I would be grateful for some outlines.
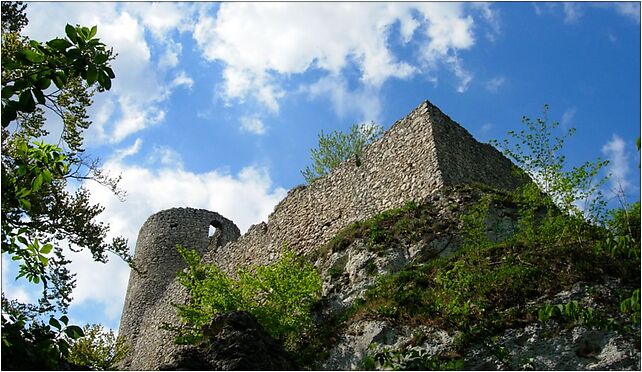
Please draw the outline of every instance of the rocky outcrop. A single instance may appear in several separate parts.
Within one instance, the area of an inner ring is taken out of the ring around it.
[[[217,315],[210,324],[203,328],[203,334],[207,339],[199,345],[180,350],[174,358],[174,362],[160,366],[159,370],[246,370],[250,371],[259,370],[300,370],[293,359],[283,348],[282,345],[275,340],[260,326],[252,315],[244,312],[232,312],[230,313]]]
[[[569,327],[555,320],[550,320],[543,324],[536,322],[523,327],[507,329],[494,340],[493,344],[477,344],[464,352],[467,368],[478,370],[640,370],[640,329],[628,333],[591,326],[577,326]],[[609,298],[618,301],[616,290],[622,286],[619,280],[611,278],[603,284],[578,283],[570,289],[559,293],[550,301],[554,303],[566,303],[572,300],[576,300],[585,307],[602,308],[594,299],[598,293],[602,299]],[[623,321],[621,316],[615,320]]]

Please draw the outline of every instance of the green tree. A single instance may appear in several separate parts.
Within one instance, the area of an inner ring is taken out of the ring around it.
[[[82,329],[74,325],[68,325],[68,318],[64,315],[59,318],[51,317],[47,325],[38,318],[39,313],[16,301],[9,301],[3,297],[2,302],[2,367],[6,370],[49,370],[68,369],[72,367],[67,360],[69,353],[70,343],[84,335]]]
[[[267,332],[276,338],[286,342],[286,347],[293,347],[302,334],[312,325],[311,310],[313,303],[317,300],[321,290],[321,279],[314,267],[290,251],[283,251],[280,259],[269,265],[238,269],[236,279],[221,271],[216,265],[203,263],[197,251],[178,246],[178,250],[188,266],[187,270],[178,273],[178,280],[187,290],[190,295],[189,303],[176,305],[183,326],[164,325],[166,329],[178,331],[177,343],[186,344],[196,344],[204,339],[200,328],[210,323],[215,314],[236,311],[246,311],[254,315]]]
[[[593,223],[602,223],[605,217],[606,209],[606,203],[602,194],[601,187],[606,181],[605,177],[599,178],[599,172],[609,162],[598,159],[592,162],[588,161],[581,165],[573,167],[567,170],[566,157],[561,153],[565,140],[575,134],[575,128],[570,128],[561,137],[555,134],[560,122],[548,121],[548,105],[544,105],[542,117],[532,120],[524,115],[521,122],[527,127],[519,131],[508,131],[509,137],[500,142],[495,140],[490,142],[510,158],[535,181],[539,189],[547,195],[553,203],[565,213],[577,216],[582,216]],[[530,194],[534,189],[529,184]]]
[[[315,180],[326,175],[342,163],[352,157],[355,157],[357,164],[360,164],[363,148],[377,139],[383,134],[383,127],[372,122],[368,124],[356,124],[351,127],[349,133],[343,133],[338,131],[334,131],[326,136],[322,130],[319,136],[319,143],[318,148],[310,150],[313,164],[301,172],[307,183],[311,183]]]
[[[116,191],[118,179],[109,178],[98,166],[98,162],[84,155],[83,132],[91,123],[86,112],[95,89],[102,90],[109,89],[114,75],[109,65],[114,53],[95,37],[98,29],[67,25],[65,29],[67,38],[58,38],[42,43],[20,36],[20,30],[28,22],[24,13],[25,6],[20,3],[2,4],[2,28],[2,251],[20,264],[18,277],[43,286],[43,294],[40,303],[41,312],[52,311],[56,306],[64,312],[68,305],[74,282],[73,275],[66,267],[69,262],[62,253],[62,241],[66,241],[73,250],[88,249],[96,260],[104,263],[107,259],[106,252],[112,252],[130,262],[126,241],[120,237],[106,243],[107,226],[94,220],[104,208],[90,203],[88,191],[82,188],[70,193],[69,180],[93,179]],[[58,146],[36,140],[49,134],[45,128],[44,109],[49,109],[59,116],[63,125]]]
[[[124,358],[127,350],[123,337],[117,337],[113,330],[107,330],[102,326],[97,324],[83,326],[84,337],[75,340],[70,346],[68,361],[77,365],[86,366],[94,370],[111,370],[115,368],[115,364]]]
[[[109,65],[115,55],[96,36],[98,27],[65,26],[66,38],[56,38],[43,43],[22,36],[20,32],[28,22],[24,4],[2,2],[2,122],[1,221],[2,259],[10,258],[19,264],[17,279],[26,280],[43,288],[37,304],[20,304],[2,297],[2,343],[3,367],[6,355],[14,357],[15,367],[23,369],[65,369],[70,341],[83,335],[82,329],[74,325],[67,325],[67,317],[56,318],[48,315],[55,311],[66,313],[75,283],[74,275],[68,268],[69,261],[63,253],[63,243],[74,251],[89,250],[96,261],[105,262],[110,251],[131,263],[126,240],[121,238],[106,242],[108,226],[95,220],[104,208],[90,203],[88,190],[74,187],[74,181],[92,179],[117,192],[118,179],[111,178],[98,166],[98,162],[84,154],[83,131],[91,125],[87,112],[93,93],[110,89],[114,74]],[[61,130],[57,144],[45,143],[42,139],[49,134],[48,129]],[[58,116],[63,125],[45,124],[45,110],[49,110]],[[49,316],[48,324],[42,321]]]

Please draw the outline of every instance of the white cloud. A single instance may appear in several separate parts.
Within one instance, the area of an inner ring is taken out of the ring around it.
[[[503,76],[498,76],[488,80],[485,86],[485,89],[490,92],[497,92],[501,86],[503,86],[506,80],[507,79]]]
[[[167,147],[155,147],[151,154],[152,160],[161,166],[156,168],[124,164],[121,157],[117,156],[107,161],[103,167],[112,174],[119,174],[123,177],[119,186],[127,191],[127,198],[123,203],[107,189],[95,183],[85,183],[91,195],[91,202],[100,204],[106,208],[99,218],[110,225],[109,237],[122,236],[129,240],[129,246],[133,249],[138,231],[146,219],[152,214],[164,209],[175,207],[203,208],[218,212],[235,223],[243,233],[253,224],[265,220],[274,207],[286,194],[286,190],[273,186],[267,169],[254,166],[245,167],[236,174],[215,170],[203,173],[196,173],[185,170],[179,155]],[[130,269],[120,260],[114,257],[105,265],[94,263],[89,255],[78,254],[73,256],[72,271],[77,272],[77,286],[72,307],[94,302],[103,307],[105,316],[109,319],[117,319],[122,309]],[[119,154],[131,153],[142,148],[139,142],[131,147],[121,150]]]
[[[169,39],[166,43],[166,47],[164,53],[160,58],[158,64],[159,68],[163,69],[176,67],[179,63],[179,57],[182,52],[182,43],[177,43]]]
[[[640,2],[611,2],[609,3],[604,3],[598,4],[602,6],[607,5],[612,6],[618,14],[630,19],[639,24],[640,22]]]
[[[147,165],[161,165],[167,167],[173,167],[179,169],[183,169],[184,165],[183,161],[180,155],[169,147],[161,146],[154,146],[152,153],[148,156],[147,161]]]
[[[445,62],[460,80],[458,91],[465,91],[473,75],[463,69],[461,60],[453,53],[472,47],[474,43],[473,30],[474,22],[472,16],[463,13],[469,8],[481,13],[489,24],[496,21],[488,5],[466,7],[462,4],[444,3],[338,3],[331,4],[313,3],[223,3],[215,17],[202,13],[195,27],[194,36],[205,58],[224,64],[222,98],[242,102],[248,98],[253,98],[274,112],[279,111],[279,101],[285,94],[281,84],[282,80],[307,71],[322,71],[336,78],[348,64],[354,64],[360,72],[360,83],[376,93],[381,85],[390,78],[405,79],[419,73],[426,73],[437,68],[438,62]],[[401,42],[406,43],[416,37],[423,46],[420,61],[400,61],[389,48],[389,35],[393,24],[399,24]]]
[[[462,65],[461,59],[454,55],[446,57],[446,61],[455,75],[459,79],[459,83],[456,90],[460,93],[464,93],[468,88],[469,85],[473,78],[472,73],[465,69]]]
[[[261,135],[265,133],[266,129],[264,124],[261,119],[255,116],[245,116],[240,118],[241,127],[240,128],[242,132],[247,132],[252,133],[257,135]]]
[[[140,149],[142,144],[142,140],[139,138],[137,138],[132,146],[125,148],[116,150],[114,153],[114,159],[122,160],[123,159],[127,157],[135,154],[139,152]]]
[[[164,119],[165,113],[162,107],[175,85],[166,82],[166,69],[177,65],[181,46],[172,40],[170,36],[174,30],[187,30],[193,26],[193,22],[186,22],[194,7],[181,4],[172,4],[64,3],[30,3],[26,9],[30,21],[24,32],[36,40],[45,40],[64,35],[64,28],[66,23],[98,26],[98,37],[119,55],[111,64],[116,76],[109,92],[97,94],[94,98],[94,103],[90,109],[90,116],[96,122],[87,133],[88,142],[104,142],[117,143],[132,134],[159,123]],[[155,56],[145,35],[146,31],[150,32],[161,47],[165,45],[165,55]],[[162,68],[157,68],[154,61],[155,57]]]
[[[370,87],[363,87],[350,91],[347,82],[341,76],[327,76],[320,79],[316,82],[301,89],[312,98],[326,97],[330,100],[337,116],[341,118],[350,113],[357,113],[360,117],[360,121],[365,122],[374,121],[378,123],[382,105],[378,94]]]
[[[15,276],[17,275],[17,265],[15,261],[11,261],[8,254],[3,253],[1,266],[2,268],[2,292],[7,299],[12,300],[17,300],[22,303],[34,303],[35,297],[31,290],[35,286],[26,287],[23,285],[28,283],[26,279],[15,280]]]
[[[180,71],[182,72],[179,72],[171,83],[172,87],[184,86],[191,90],[191,87],[192,89],[194,82],[193,80],[190,76],[189,77],[185,71]]]
[[[572,24],[578,22],[582,15],[578,4],[574,3],[565,2],[563,4],[564,18],[564,22],[568,24]]]
[[[575,107],[572,107],[566,110],[565,110],[560,121],[561,126],[564,128],[568,128],[572,126],[573,126],[576,112],[577,111]]]
[[[609,161],[608,169],[611,175],[611,190],[614,195],[619,193],[620,191],[625,192],[629,191],[633,184],[627,179],[630,168],[628,153],[625,141],[615,133],[611,138],[602,148],[602,153],[606,156]]]
[[[491,8],[491,3],[485,2],[475,2],[470,5],[479,10],[483,18],[489,26],[490,30],[486,33],[486,37],[492,42],[494,42],[501,31],[501,27],[499,19],[498,11]]]
[[[134,3],[125,3],[124,5],[126,10],[141,20],[145,27],[151,31],[155,38],[162,40],[166,39],[166,34],[176,29],[180,31],[188,31],[191,26],[189,19],[191,15],[194,11],[193,4],[188,3],[170,2],[136,2]]]

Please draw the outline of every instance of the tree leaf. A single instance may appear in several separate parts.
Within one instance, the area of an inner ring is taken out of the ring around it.
[[[8,99],[12,97],[15,93],[14,87],[12,86],[4,86],[1,91],[1,95],[3,99]]]
[[[102,71],[101,70],[100,75],[103,79],[103,83],[101,85],[104,89],[109,90],[110,90],[111,86],[111,79],[106,75],[104,71]]]
[[[45,60],[45,56],[35,51],[28,49],[24,49],[22,52],[25,58],[31,62],[35,63],[39,63],[44,61]]]
[[[109,78],[114,79],[115,77],[115,75],[113,71],[110,67],[105,67],[104,70],[106,72],[109,77]]]
[[[25,245],[28,245],[28,241],[27,240],[24,236],[18,236],[17,239],[19,242]]]
[[[37,176],[35,177],[32,183],[32,190],[37,192],[40,189],[43,182],[43,177],[41,173]]]
[[[97,31],[97,27],[95,24],[91,29],[88,36],[88,39],[91,39],[96,35]]]
[[[95,63],[100,65],[101,64],[105,63],[109,58],[110,57],[106,54],[102,53],[97,55],[94,61]]]
[[[43,264],[42,265],[46,267],[48,264],[49,259],[47,257],[40,255],[38,257],[39,261]]]
[[[76,43],[78,39],[78,36],[74,27],[69,24],[67,24],[65,28],[65,30],[66,34],[73,43]]]
[[[54,49],[58,50],[59,51],[64,51],[68,48],[74,45],[65,39],[56,38],[47,42],[47,45]]]
[[[46,102],[45,96],[44,95],[41,89],[34,89],[32,90],[39,104],[45,104]]]
[[[95,67],[96,66],[91,65],[88,67],[87,74],[87,83],[90,87],[92,85],[96,82],[98,76],[98,72]]]
[[[17,117],[17,112],[14,105],[7,105],[3,106],[1,118],[3,128],[8,126],[10,122],[16,119]],[[16,101],[12,101],[10,102],[14,102]]]
[[[60,321],[64,324],[66,325],[68,324],[68,320],[69,320],[67,316],[65,315],[64,315],[60,317]]]
[[[44,244],[40,250],[40,253],[45,255],[50,253],[52,251],[53,247],[53,245],[51,244]]]
[[[19,98],[19,102],[21,111],[26,112],[32,112],[36,109],[35,108],[36,105],[30,90],[25,90],[20,94]]]
[[[85,27],[81,27],[77,29],[78,33],[82,35],[83,36],[83,40],[88,40],[89,38],[90,31],[89,28]]]
[[[51,79],[46,77],[41,77],[43,78],[38,79],[35,85],[36,85],[37,88],[43,90],[47,89],[50,85],[51,83]]]
[[[75,325],[71,325],[66,328],[65,328],[64,332],[72,339],[76,339],[80,338],[84,336],[84,333],[81,328]]]
[[[50,325],[55,328],[60,330],[61,328],[61,326],[57,319],[53,317],[51,317],[49,321],[49,325]]]

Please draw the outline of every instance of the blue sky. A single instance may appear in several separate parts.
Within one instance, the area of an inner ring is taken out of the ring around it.
[[[122,177],[121,188],[129,194],[123,203],[99,185],[88,183],[93,201],[106,207],[102,220],[111,224],[111,234],[127,237],[133,250],[138,229],[149,215],[167,207],[186,206],[214,210],[235,221],[243,232],[252,224],[263,221],[289,189],[304,182],[300,171],[309,164],[309,149],[315,146],[319,131],[345,130],[355,123],[374,121],[388,128],[424,100],[429,99],[481,141],[504,138],[506,131],[519,129],[521,116],[537,117],[546,103],[550,105],[549,118],[560,121],[562,128],[577,127],[577,134],[567,142],[565,154],[572,165],[599,157],[611,160],[608,171],[615,175],[608,188],[622,186],[629,200],[639,200],[640,186],[639,156],[634,141],[640,134],[640,3],[223,3],[66,3],[29,3],[27,11],[30,22],[24,33],[41,42],[64,34],[64,23],[98,25],[98,36],[119,54],[113,64],[116,75],[111,92],[96,95],[91,111],[94,124],[86,134],[87,152],[102,159],[105,169]],[[101,323],[117,329],[129,274],[128,267],[116,259],[105,265],[93,263],[88,255],[73,255],[72,269],[79,274],[70,315],[76,323]],[[37,290],[12,281],[16,270],[3,259],[3,289],[7,295],[25,300],[37,299]],[[50,126],[58,125],[52,116]]]

